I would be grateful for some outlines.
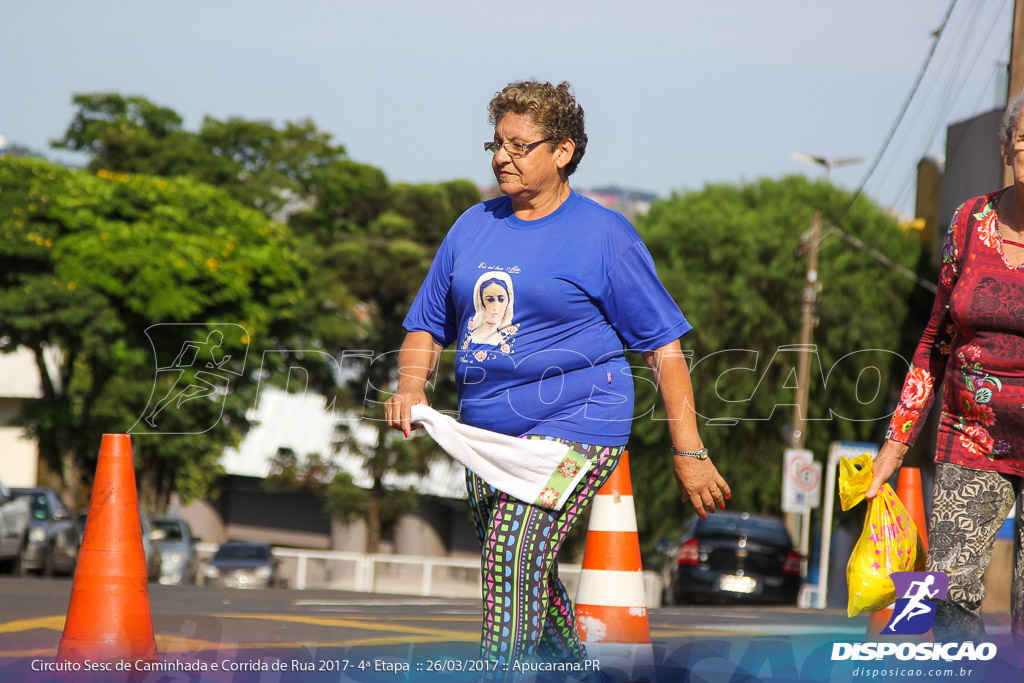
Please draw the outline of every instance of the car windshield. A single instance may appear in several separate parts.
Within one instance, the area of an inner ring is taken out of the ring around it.
[[[46,493],[41,493],[27,492],[18,494],[16,497],[23,498],[29,498],[31,505],[31,513],[33,518],[39,520],[47,520],[50,516],[50,511]]]
[[[787,546],[791,545],[789,537],[784,525],[780,520],[757,518],[752,517],[748,518],[714,515],[710,515],[707,519],[699,520],[696,527],[696,534],[701,536],[714,535],[745,536],[750,540],[782,546]]]
[[[265,560],[269,558],[269,547],[258,545],[240,545],[226,545],[221,547],[217,552],[214,559],[233,559],[256,560]]]
[[[151,520],[153,528],[164,532],[163,540],[172,541],[179,541],[183,540],[183,531],[180,523],[172,521]]]

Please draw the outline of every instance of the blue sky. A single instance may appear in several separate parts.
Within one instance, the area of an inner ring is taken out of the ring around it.
[[[571,81],[586,112],[590,145],[573,183],[581,188],[613,184],[668,195],[671,191],[794,173],[818,176],[821,171],[792,159],[792,152],[865,157],[865,163],[833,171],[833,182],[852,189],[861,182],[913,84],[949,5],[949,0],[833,0],[603,1],[394,1],[263,0],[159,3],[66,1],[5,4],[0,57],[0,135],[43,152],[71,120],[73,93],[102,91],[141,94],[184,115],[188,129],[197,129],[204,115],[286,120],[308,117],[346,146],[352,158],[382,168],[393,181],[427,182],[461,177],[490,185],[489,161],[480,144],[492,135],[486,120],[486,102],[507,82],[525,77]],[[865,191],[878,202],[910,211],[917,159],[944,153],[945,125],[1003,105],[1006,81],[996,73],[1010,54],[1011,0],[959,0],[915,100]]]

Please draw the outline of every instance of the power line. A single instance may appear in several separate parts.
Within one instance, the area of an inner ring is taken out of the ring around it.
[[[963,61],[963,54],[967,52],[975,22],[969,21],[956,22],[950,17],[951,24],[941,32],[944,49],[937,49],[917,92],[902,116],[909,126],[902,129],[903,135],[891,139],[878,158],[878,166],[872,170],[870,177],[881,195],[890,175],[899,163],[902,150],[921,128],[921,121],[930,117],[929,112],[933,113],[937,125],[945,120],[947,107],[943,102],[958,81],[958,74]],[[924,145],[930,145],[934,136],[930,133]],[[930,104],[937,96],[940,101],[934,105]],[[865,179],[864,185],[871,181]],[[981,6],[983,2],[973,7]]]
[[[871,256],[886,266],[934,293],[937,293],[937,285],[920,277],[905,267],[895,262],[876,249],[869,246],[859,239],[851,235],[832,225],[828,225],[824,235],[835,234]]]
[[[979,111],[984,98],[990,95],[990,87],[996,79],[998,69],[992,69],[989,76],[984,83],[973,104],[972,111]],[[906,175],[894,206],[901,204],[906,193],[911,189],[916,178],[916,168],[912,168]],[[935,123],[929,130],[928,140],[930,141],[935,138],[942,126],[942,122],[949,111],[940,114],[936,119]],[[961,147],[966,141],[962,137],[950,151],[947,159],[955,159]],[[966,81],[959,86],[957,97],[961,96]],[[1006,49],[1009,50],[1010,39],[1008,36]],[[977,60],[975,59],[972,69]],[[923,152],[920,156],[924,156]]]
[[[935,54],[938,43],[945,30],[958,0],[951,0],[939,28],[935,33],[935,38],[910,91],[902,106],[879,151],[849,201],[835,221],[839,223],[844,219],[853,205],[863,192],[864,188],[887,150],[922,82],[925,74]],[[930,291],[937,292],[937,286],[896,263],[876,249],[870,247],[858,238],[852,236],[833,225],[829,225],[827,233],[836,234],[885,265]]]
[[[948,23],[957,0],[952,0],[947,10],[926,58],[904,103],[880,150],[845,208],[837,220],[838,223],[843,219],[852,206],[862,193],[865,186],[879,164],[902,121],[921,83],[935,52],[940,39]]]

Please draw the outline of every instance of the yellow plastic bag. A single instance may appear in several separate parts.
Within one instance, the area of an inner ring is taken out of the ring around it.
[[[923,571],[925,554],[916,528],[903,504],[888,484],[883,484],[875,498],[868,501],[868,509],[862,533],[851,555],[847,568],[848,593],[848,616],[852,617],[864,611],[875,611],[886,608],[895,600],[895,589],[890,577],[893,572],[910,571]],[[839,493],[842,510],[849,510],[863,500],[872,479],[872,459],[868,452],[851,460],[840,458]]]

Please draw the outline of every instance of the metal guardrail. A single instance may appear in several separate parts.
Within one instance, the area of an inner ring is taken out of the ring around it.
[[[372,593],[416,595],[427,597],[479,598],[481,591],[480,559],[366,553],[275,547],[271,553],[281,561],[280,572],[287,586],[296,590],[317,589],[330,589]],[[643,573],[648,607],[661,606],[662,580],[658,573],[648,571]],[[559,564],[558,573],[570,594],[575,594],[581,569],[579,564]],[[217,550],[217,544],[199,543],[196,547],[201,562],[208,560]]]

